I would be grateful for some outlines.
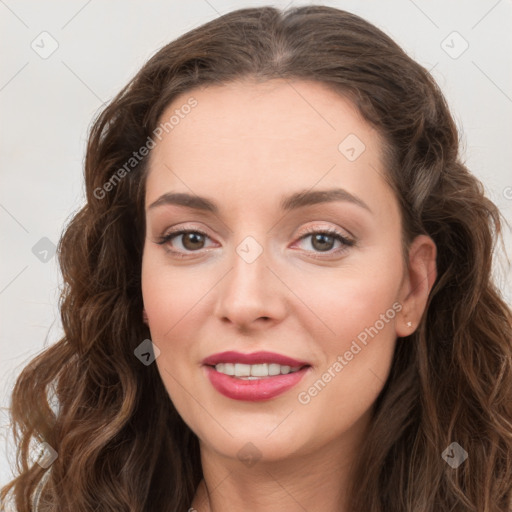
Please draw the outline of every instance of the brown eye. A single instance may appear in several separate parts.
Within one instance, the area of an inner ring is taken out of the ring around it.
[[[181,235],[182,237],[182,243],[186,250],[194,250],[201,249],[204,244],[204,237],[202,234],[195,232],[188,232]]]
[[[302,241],[310,238],[310,245],[313,249],[308,251],[314,253],[326,253],[333,254],[341,252],[355,245],[355,240],[349,239],[341,233],[333,229],[326,229],[322,230],[318,229],[311,229],[299,238]],[[336,249],[335,246],[336,242],[339,242],[340,246]]]
[[[179,231],[175,231],[161,237],[157,243],[160,245],[166,244],[171,246],[171,249],[175,252],[193,252],[204,248],[205,240],[209,238],[207,234],[196,230],[181,230]],[[181,242],[181,247],[174,247],[174,238]]]
[[[322,233],[318,233],[312,236],[312,246],[319,251],[328,251],[332,249],[334,245],[335,239],[333,236],[326,234]]]

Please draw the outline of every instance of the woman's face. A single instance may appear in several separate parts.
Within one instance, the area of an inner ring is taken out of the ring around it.
[[[202,451],[230,458],[276,460],[327,450],[330,454],[345,453],[360,442],[373,405],[388,376],[397,336],[411,334],[422,312],[410,301],[416,292],[402,258],[400,211],[395,196],[383,178],[380,137],[347,101],[317,82],[273,80],[262,84],[240,83],[198,89],[177,97],[162,116],[163,123],[175,116],[152,150],[146,189],[146,235],[142,267],[142,294],[153,343],[161,350],[156,364],[170,397],[181,416],[200,439]]]

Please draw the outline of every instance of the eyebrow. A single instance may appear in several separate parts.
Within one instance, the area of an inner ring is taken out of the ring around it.
[[[283,211],[292,211],[304,207],[329,202],[340,201],[352,203],[373,213],[369,206],[360,198],[341,188],[314,191],[306,190],[300,191],[282,199],[280,206]],[[161,196],[148,207],[148,210],[164,205],[177,205],[204,211],[212,212],[216,214],[220,211],[215,202],[205,197],[183,193],[166,193]]]

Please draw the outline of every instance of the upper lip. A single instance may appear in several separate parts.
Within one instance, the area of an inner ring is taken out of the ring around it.
[[[309,366],[309,363],[297,360],[284,355],[266,351],[262,351],[246,354],[234,351],[224,351],[226,352],[217,353],[209,356],[203,360],[203,364],[214,366],[220,363],[239,363],[252,365],[253,364],[271,363],[285,366],[296,367]]]

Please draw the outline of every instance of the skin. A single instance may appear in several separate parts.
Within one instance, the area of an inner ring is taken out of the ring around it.
[[[354,462],[370,422],[372,407],[388,376],[396,342],[415,331],[436,276],[434,241],[423,235],[413,240],[404,266],[401,242],[401,215],[396,197],[383,178],[382,142],[378,133],[363,119],[352,104],[318,82],[273,80],[258,84],[246,81],[188,91],[175,99],[161,118],[166,119],[193,95],[199,104],[157,143],[151,154],[146,187],[146,236],[142,266],[144,316],[160,354],[156,361],[161,378],[178,412],[200,440],[204,479],[191,506],[200,512],[325,510],[349,511],[345,494]],[[247,353],[265,349],[311,363],[311,369],[298,385],[272,400],[260,402],[235,401],[218,393],[206,377],[200,362],[207,356],[227,349]],[[401,308],[307,405],[299,402],[297,394],[308,390],[366,328],[374,324],[396,302]],[[371,211],[348,201],[320,203],[284,213],[280,208],[281,197],[303,190],[322,190],[341,187],[365,202]],[[166,192],[182,192],[207,197],[219,205],[217,215],[173,204],[147,208]],[[305,228],[334,228],[357,243],[346,247],[333,238],[317,244],[312,234],[301,240]],[[352,162],[337,149],[348,134],[355,134],[367,148]],[[248,235],[254,238],[264,252],[249,265],[235,250]],[[172,227],[203,230],[208,236],[191,240],[180,234],[163,246],[157,243]],[[248,465],[236,455],[250,441],[256,462]],[[188,255],[181,260],[170,249]]]

